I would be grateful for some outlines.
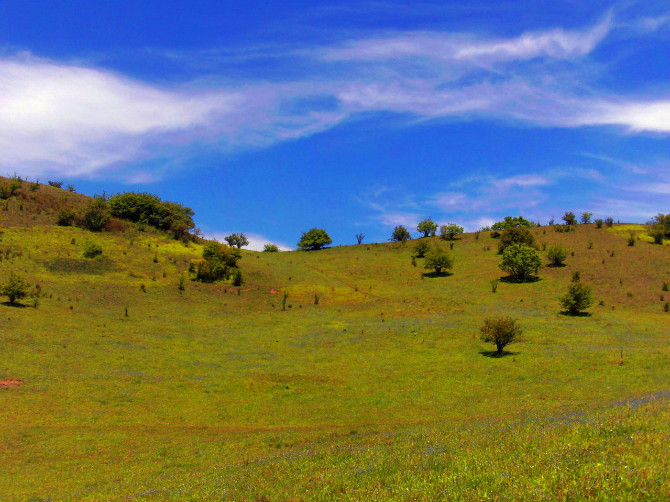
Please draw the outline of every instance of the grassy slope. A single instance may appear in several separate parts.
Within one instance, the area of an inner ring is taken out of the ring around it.
[[[563,268],[543,268],[538,283],[500,285],[493,295],[488,281],[500,276],[494,239],[467,234],[454,245],[455,266],[451,277],[425,278],[410,262],[411,246],[385,244],[335,248],[311,253],[245,253],[241,266],[248,284],[240,292],[226,284],[205,285],[189,282],[182,294],[177,289],[178,278],[201,249],[128,227],[124,232],[95,234],[78,229],[30,225],[33,213],[19,210],[21,196],[12,200],[2,217],[0,281],[13,270],[41,288],[38,309],[0,306],[0,378],[22,378],[22,387],[0,390],[1,500],[197,499],[210,500],[363,499],[432,500],[447,496],[465,500],[555,498],[645,499],[670,495],[667,440],[670,318],[660,299],[662,282],[670,280],[670,246],[654,246],[641,239],[633,248],[626,244],[628,226],[605,230],[583,225],[570,235],[534,228],[539,242],[564,244],[574,251]],[[525,331],[525,342],[510,346],[511,355],[500,359],[485,357],[489,348],[477,339],[483,317],[499,313],[518,317]],[[577,269],[603,305],[591,307],[592,317],[560,316],[557,301]],[[103,256],[91,261],[80,256],[86,239],[102,243]],[[654,394],[657,398],[634,407],[612,404]],[[281,312],[281,295],[270,291],[288,291],[287,312]],[[55,211],[43,211],[46,224]],[[54,188],[41,186],[36,197]]]

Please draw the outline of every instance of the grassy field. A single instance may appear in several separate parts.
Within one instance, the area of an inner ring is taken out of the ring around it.
[[[641,226],[618,225],[606,230],[580,224],[574,233],[556,233],[549,226],[532,229],[541,245],[563,244],[572,251],[563,268],[542,268],[536,283],[501,283],[493,294],[489,280],[501,277],[496,241],[486,233],[464,235],[453,244],[454,268],[448,277],[424,277],[421,258],[411,266],[412,243],[337,247],[316,252],[244,253],[240,263],[246,282],[243,287],[187,281],[184,292],[177,287],[192,258],[199,257],[202,248],[128,225],[116,232],[97,233],[53,225],[53,212],[30,210],[30,192],[21,210],[16,197],[0,215],[0,282],[13,271],[30,282],[38,307],[0,305],[0,381],[21,380],[19,385],[0,388],[0,499],[4,501],[86,500],[667,500],[670,496],[670,316],[663,308],[670,296],[661,286],[670,280],[670,247],[650,244]],[[509,346],[506,357],[492,358],[492,346],[481,343],[478,330],[485,316],[512,315],[524,329],[524,341]],[[561,314],[558,297],[565,292],[575,271],[593,288],[595,300],[588,316],[572,317]],[[87,241],[100,243],[104,253],[93,260],[81,257]],[[58,200],[58,190],[41,186],[35,196]],[[630,231],[640,234],[634,246],[627,245]],[[434,237],[435,245],[450,246]]]

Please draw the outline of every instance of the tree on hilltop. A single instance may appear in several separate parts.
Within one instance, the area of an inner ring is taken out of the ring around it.
[[[332,240],[325,230],[316,228],[312,228],[307,232],[303,232],[301,237],[297,245],[300,250],[318,250],[332,243]]]
[[[424,234],[423,237],[434,236],[437,230],[438,226],[431,218],[426,218],[420,222],[417,226],[418,231]]]

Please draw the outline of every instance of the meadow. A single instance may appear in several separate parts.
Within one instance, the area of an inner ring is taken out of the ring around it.
[[[452,273],[438,277],[425,276],[421,258],[411,263],[413,242],[338,246],[314,252],[244,253],[239,263],[246,283],[238,288],[225,281],[207,285],[187,279],[183,291],[178,287],[191,259],[201,256],[202,244],[178,242],[167,235],[128,224],[111,233],[54,225],[53,209],[64,202],[80,204],[50,187],[39,187],[39,198],[12,198],[0,213],[0,283],[13,271],[29,281],[37,306],[0,304],[0,382],[20,381],[0,389],[0,499],[4,501],[191,500],[667,500],[670,496],[670,314],[663,309],[670,296],[661,286],[670,280],[670,246],[653,244],[641,225],[577,226],[575,232],[557,233],[549,226],[532,228],[537,241],[548,246],[559,243],[571,250],[564,267],[543,267],[534,283],[501,282],[494,294],[489,281],[502,277],[496,243],[487,232],[463,235],[454,241]],[[480,341],[479,328],[486,316],[509,315],[520,321],[524,340],[508,347],[505,357],[493,357],[493,347]],[[558,301],[576,270],[593,289],[595,301],[587,316],[564,316]],[[92,260],[81,256],[87,241],[102,245],[103,253]],[[627,245],[630,231],[639,235],[634,246]],[[433,244],[449,248],[449,242],[429,237]]]

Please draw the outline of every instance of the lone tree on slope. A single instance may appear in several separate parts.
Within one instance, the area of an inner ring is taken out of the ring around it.
[[[417,226],[417,230],[425,235],[423,237],[435,236],[438,226],[431,218],[426,218],[420,222]]]
[[[498,356],[502,356],[504,352],[504,347],[518,340],[522,333],[521,328],[513,318],[506,316],[497,318],[485,318],[484,325],[480,328],[481,334],[480,339],[487,343],[495,343]]]
[[[316,228],[312,228],[307,232],[303,232],[301,237],[297,245],[300,250],[318,250],[332,243],[332,240],[325,230]]]

